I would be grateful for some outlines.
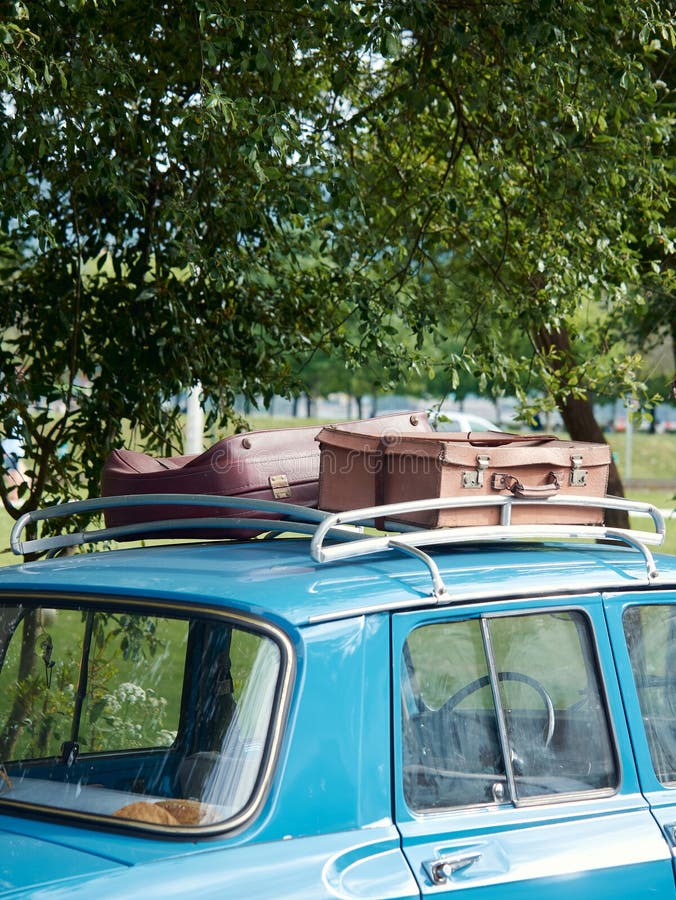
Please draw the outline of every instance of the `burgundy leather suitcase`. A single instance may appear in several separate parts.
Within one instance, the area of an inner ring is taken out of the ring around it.
[[[323,508],[334,511],[429,498],[464,498],[506,495],[532,499],[571,495],[603,497],[606,493],[611,451],[607,445],[560,440],[555,437],[492,432],[461,434],[399,434],[394,440],[375,443],[343,428],[320,431],[322,454],[330,461],[339,447],[341,460],[350,459],[350,466],[344,466],[343,478],[336,478],[322,457],[320,484],[320,503]],[[527,504],[513,507],[512,524],[599,524],[603,519],[602,509],[559,505],[546,507]],[[401,521],[432,527],[500,524],[500,507],[482,506],[473,508],[443,509],[400,516]]]
[[[246,497],[250,499],[272,499],[308,507],[318,507],[320,451],[316,438],[322,427],[316,425],[295,428],[254,431],[226,437],[199,455],[161,458],[125,449],[114,450],[107,459],[102,470],[102,496],[169,493]],[[156,507],[142,506],[110,509],[105,512],[105,524],[110,527],[146,522],[164,521],[173,518],[199,518],[225,515],[223,509],[169,505]],[[347,424],[354,433],[374,431],[379,433],[386,427],[399,431],[409,422],[411,413],[378,417]],[[247,537],[256,531],[239,532],[224,528],[224,536]],[[257,513],[233,509],[232,516],[255,518]],[[200,532],[190,529],[186,536],[201,536]],[[424,413],[419,416],[429,429]],[[175,532],[162,532],[166,536],[176,536]],[[215,531],[205,531],[205,535],[214,536]]]
[[[231,436],[218,442],[201,454],[160,458],[143,453],[124,449],[114,450],[106,460],[102,473],[102,496],[174,493],[246,497],[252,499],[276,499],[303,506],[317,506],[319,462],[315,438],[319,426],[250,432]],[[200,518],[225,514],[223,510],[211,510],[205,507],[175,506],[142,507],[138,506],[105,510],[105,523],[109,527],[145,522],[164,521],[171,518]],[[232,515],[246,518],[255,515],[247,510],[233,510]],[[253,533],[240,534],[230,529],[224,529],[224,536],[243,537]],[[190,529],[189,536],[200,536],[199,532]],[[205,532],[205,536],[213,536],[215,531]],[[177,536],[172,532],[164,532],[168,536]]]

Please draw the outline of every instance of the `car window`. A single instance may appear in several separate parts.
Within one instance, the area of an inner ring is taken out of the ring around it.
[[[617,767],[587,620],[580,612],[568,611],[445,622],[421,626],[412,631],[404,647],[402,663],[402,697],[404,796],[411,809],[418,811],[475,804],[497,803],[613,788],[617,782]]]
[[[58,756],[65,741],[77,740],[81,752],[170,746],[176,735],[183,679],[188,623],[161,617],[72,610],[41,609],[24,612],[8,645],[0,676],[0,757],[4,760]]]
[[[272,636],[213,615],[163,615],[150,608],[140,611],[99,602],[94,606],[44,608],[18,604],[0,608],[0,802],[40,804],[60,809],[170,826],[213,825],[239,814],[252,799],[270,750],[269,743],[284,663],[281,647]]]
[[[623,616],[623,625],[653,765],[657,778],[664,784],[676,784],[676,609],[671,605],[647,605],[627,607]]]

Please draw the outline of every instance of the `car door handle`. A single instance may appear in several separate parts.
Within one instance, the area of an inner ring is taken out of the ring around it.
[[[483,855],[479,852],[473,852],[446,856],[442,856],[434,860],[427,861],[423,863],[424,868],[428,876],[434,885],[445,884],[455,872],[468,867],[477,862]]]

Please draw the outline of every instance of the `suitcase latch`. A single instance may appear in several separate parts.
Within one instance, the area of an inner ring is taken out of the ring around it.
[[[469,471],[463,472],[462,479],[462,488],[477,489],[484,487],[484,472],[488,467],[490,459],[489,455],[477,455],[476,459],[477,463],[477,467],[475,471]]]
[[[273,475],[269,477],[269,483],[274,499],[278,500],[291,498],[291,490],[288,481],[287,476],[283,474]]]
[[[582,464],[582,456],[577,455],[571,457],[570,485],[576,487],[586,487],[587,485],[588,470],[581,468]]]

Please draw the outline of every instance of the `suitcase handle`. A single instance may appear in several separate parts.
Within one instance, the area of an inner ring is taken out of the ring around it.
[[[541,499],[556,495],[560,490],[561,485],[555,472],[550,472],[548,476],[549,484],[526,486],[514,476],[509,474],[497,473],[492,476],[491,487],[495,490],[509,490],[514,496],[527,499]]]

